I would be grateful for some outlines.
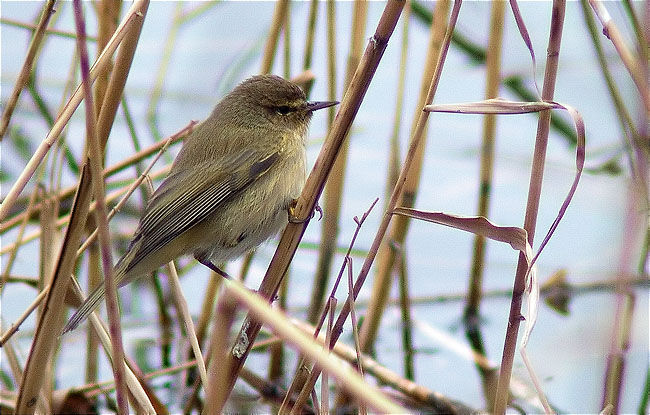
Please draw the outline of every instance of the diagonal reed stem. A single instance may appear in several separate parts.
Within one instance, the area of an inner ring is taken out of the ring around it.
[[[297,217],[307,219],[301,223],[289,223],[282,235],[278,247],[258,291],[268,299],[274,298],[284,274],[287,270],[309,221],[310,216],[314,209],[339,150],[363,99],[395,27],[404,5],[404,1],[392,0],[387,3],[374,35],[370,39],[365,52],[343,100],[338,114],[312,171],[307,180],[302,193],[296,204],[295,210]],[[229,355],[224,374],[228,376],[229,392],[233,387],[239,372],[261,327],[249,314],[245,320],[235,345]]]

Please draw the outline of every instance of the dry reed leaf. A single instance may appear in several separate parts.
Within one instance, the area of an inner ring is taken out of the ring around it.
[[[541,102],[543,101],[530,102],[510,101],[500,98],[495,98],[477,102],[451,104],[434,104],[425,106],[423,111],[434,112],[452,113],[475,114],[501,114],[505,115],[520,114],[535,112],[557,108],[557,104],[550,102]]]
[[[528,242],[528,235],[525,229],[518,227],[497,226],[484,217],[477,216],[473,217],[465,217],[439,212],[427,212],[414,209],[398,207],[392,213],[447,226],[473,233],[497,241],[509,243],[513,249],[520,251],[525,256],[528,266],[526,277],[527,311],[522,313],[525,324],[524,334],[520,346],[520,351],[541,400],[545,403],[545,398],[535,374],[527,358],[525,351],[528,340],[536,321],[539,302],[539,288],[534,261],[537,256],[533,257],[532,248]]]
[[[532,70],[531,74],[538,96],[541,97],[541,93],[537,82],[536,75],[536,60],[534,51],[531,39],[518,6],[517,0],[510,0],[510,5],[519,31],[522,39],[530,53],[531,57]]]
[[[543,405],[547,413],[552,412],[526,354],[526,346],[535,323],[539,301],[539,289],[534,265],[537,259],[549,241],[566,211],[576,191],[584,165],[585,157],[585,129],[584,122],[579,112],[570,106],[551,101],[525,102],[509,101],[497,98],[471,103],[436,105],[429,105],[424,107],[424,111],[438,112],[478,114],[519,114],[557,109],[561,109],[567,111],[573,119],[577,137],[576,154],[576,169],[574,179],[553,223],[541,243],[534,257],[530,258],[530,246],[525,235],[526,244],[524,253],[528,264],[526,279],[527,305],[527,317],[523,336],[521,341],[520,352]],[[521,250],[521,235],[511,228],[497,227],[484,218],[462,218],[450,215],[422,212],[417,216],[421,219],[443,224],[483,235],[488,238],[510,243],[513,248]],[[406,209],[399,213],[397,208],[394,213],[407,214]]]
[[[571,106],[551,101],[525,102],[509,101],[499,98],[476,102],[457,104],[428,105],[424,107],[424,111],[435,112],[479,114],[520,114],[555,109],[559,109],[567,111],[573,119],[577,137],[576,154],[576,172],[571,186],[563,202],[553,223],[549,229],[536,254],[532,260],[532,264],[534,264],[553,234],[559,224],[567,209],[577,188],[584,165],[585,157],[585,126],[581,114]]]
[[[438,112],[478,114],[518,114],[556,109],[567,110],[573,119],[577,137],[576,154],[576,172],[570,188],[556,216],[534,257],[530,258],[531,248],[527,241],[527,236],[523,228],[498,227],[482,217],[466,218],[438,213],[413,211],[402,208],[395,209],[395,213],[402,214],[476,233],[492,239],[510,243],[512,247],[524,253],[528,264],[528,268],[526,276],[527,310],[526,324],[520,347],[520,352],[543,405],[547,413],[552,412],[533,369],[526,354],[526,346],[535,323],[539,304],[539,288],[534,265],[537,259],[549,241],[566,211],[576,191],[584,165],[585,157],[585,129],[584,122],[580,114],[570,106],[551,101],[525,102],[509,101],[497,98],[471,103],[435,105],[426,105],[423,111]],[[525,247],[522,244],[520,230],[524,232]]]

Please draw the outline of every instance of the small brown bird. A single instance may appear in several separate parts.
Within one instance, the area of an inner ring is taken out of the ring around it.
[[[299,196],[306,177],[305,143],[308,125],[314,111],[334,105],[339,102],[308,102],[303,91],[298,85],[274,75],[253,76],[243,82],[217,104],[211,115],[195,129],[187,139],[175,160],[168,176],[152,196],[127,251],[113,269],[116,284],[120,287],[184,254],[192,254],[202,263],[216,270],[215,265],[238,257],[256,247],[280,230],[287,222],[287,211],[292,201]],[[100,283],[66,324],[64,333],[74,329],[99,305],[105,294],[104,284]]]

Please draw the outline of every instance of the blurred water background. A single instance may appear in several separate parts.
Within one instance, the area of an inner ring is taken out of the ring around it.
[[[568,2],[555,99],[579,109],[587,126],[587,168],[597,168],[612,157],[625,169],[621,174],[585,173],[564,219],[538,262],[541,282],[560,269],[565,270],[571,284],[613,280],[621,265],[629,180],[622,148],[621,132],[588,36],[579,2]],[[271,2],[221,2],[178,31],[157,112],[157,127],[163,136],[170,135],[194,119],[205,119],[216,102],[240,81],[259,71],[261,51],[275,4]],[[606,358],[611,341],[616,298],[611,291],[597,291],[572,297],[568,316],[542,305],[528,351],[550,401],[563,412],[596,413],[601,407]],[[363,227],[355,248],[368,249],[381,217],[397,81],[402,30],[398,24],[353,126],[338,243],[346,247],[356,226],[352,218],[361,215],[377,196],[381,200]],[[430,118],[424,168],[416,206],[422,209],[474,216],[479,185],[479,157],[482,116],[433,114]],[[463,294],[468,284],[473,235],[432,224],[412,223],[406,244],[411,294],[418,298]],[[494,179],[489,218],[499,225],[522,226],[537,119],[534,115],[498,117]],[[150,6],[125,93],[143,145],[153,142],[145,113],[173,16],[178,7],[192,8],[191,3],[155,2]],[[484,405],[480,379],[473,363],[448,349],[416,325],[416,382],[478,408]],[[551,130],[536,239],[538,244],[554,219],[574,177],[575,151],[562,136]],[[622,412],[636,412],[648,366],[648,285],[635,289],[636,299],[621,407]],[[474,64],[463,52],[451,46],[436,98],[437,104],[476,101],[484,98],[485,67]],[[59,106],[75,48],[74,40],[50,36],[40,56],[38,74],[40,91],[51,108]],[[401,144],[404,155],[419,88],[429,28],[414,16],[411,21]],[[462,344],[467,344],[462,327],[463,301],[423,302],[413,304],[413,319],[441,330]],[[2,103],[6,101],[22,64],[30,32],[5,24],[1,26]],[[488,357],[495,363],[500,362],[510,300],[507,296],[486,297],[482,305],[482,329]],[[290,284],[289,312],[302,318],[308,301],[317,257],[315,249],[300,249],[293,263]],[[484,279],[486,292],[511,288],[518,254],[505,244],[488,242]],[[551,10],[550,2],[522,2],[520,6],[538,58],[536,76],[541,86]],[[530,57],[508,10],[505,23],[502,75],[522,75],[532,87]],[[396,308],[383,320],[376,352],[378,361],[401,373],[400,316]],[[461,12],[457,30],[484,47],[487,43],[490,3],[466,1]],[[49,129],[36,112],[33,101],[24,93],[11,123],[19,125],[33,150]],[[316,78],[312,99],[327,99],[324,2],[319,4],[313,67]],[[309,2],[291,3],[291,75],[300,74]],[[352,2],[336,2],[338,80],[340,97],[348,51]],[[2,300],[3,325],[15,320],[36,295],[33,289],[17,283],[6,287]],[[120,111],[109,141],[107,164],[111,165],[134,152]],[[181,281],[193,314],[198,312],[209,271],[198,267]],[[6,139],[2,144],[3,197],[25,162]],[[41,9],[41,2],[1,2],[2,17],[31,22]],[[606,44],[613,72],[629,103],[636,100],[633,85],[610,44]],[[121,290],[122,300],[135,290],[142,295],[134,314],[155,323],[153,296],[147,286]],[[274,241],[259,249],[246,285],[256,288],[275,249]],[[307,155],[313,163],[327,130],[325,112],[314,115]],[[84,139],[84,121],[81,109],[73,117],[67,135],[68,144],[79,161]],[[37,242],[21,250],[13,272],[18,275],[35,275]],[[81,330],[62,338],[61,362],[74,362],[85,341]],[[146,325],[130,326],[127,319],[125,334],[128,354],[141,342],[158,339]],[[59,386],[77,385],[83,380],[81,359],[78,366],[60,368]],[[74,31],[70,2],[57,5],[57,29]],[[385,3],[369,3],[367,37],[371,36]],[[19,344],[26,355],[35,322],[32,316],[21,329]],[[303,241],[319,243],[321,223],[311,221]],[[626,269],[636,269],[641,241],[638,235]],[[129,234],[136,224],[135,219],[111,225],[113,230]],[[607,6],[616,20],[625,21],[621,4],[608,1]],[[518,355],[515,360],[515,379],[530,382]],[[283,74],[281,57],[276,58],[273,73]],[[75,177],[68,173],[63,178],[64,185],[75,184]],[[86,18],[89,33],[95,33],[94,18]],[[15,232],[4,236],[3,244],[12,243]],[[372,279],[360,294],[367,300]],[[503,88],[499,92],[505,98],[516,99]],[[343,258],[338,255],[332,268],[337,269]],[[343,340],[350,343],[350,330],[345,331]],[[106,363],[102,375],[111,377]],[[237,271],[239,261],[227,267]],[[363,259],[355,258],[356,271]],[[132,170],[119,177],[133,177]]]

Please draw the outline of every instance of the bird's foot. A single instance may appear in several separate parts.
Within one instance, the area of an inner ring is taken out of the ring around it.
[[[301,218],[297,216],[296,211],[297,199],[293,199],[290,203],[288,209],[288,222],[296,224],[304,223],[310,220],[315,216],[315,211],[319,212],[319,221],[323,216],[323,212],[320,206],[317,204],[309,217],[305,218]]]

